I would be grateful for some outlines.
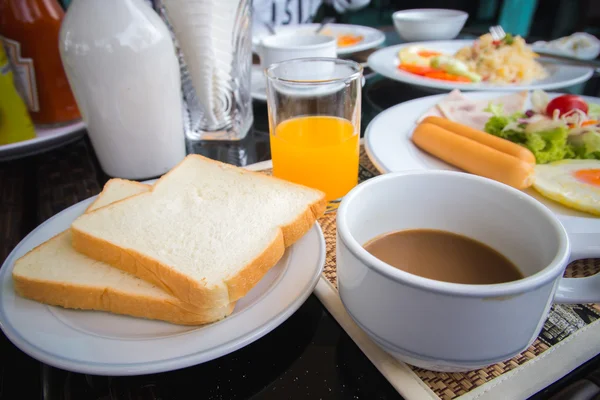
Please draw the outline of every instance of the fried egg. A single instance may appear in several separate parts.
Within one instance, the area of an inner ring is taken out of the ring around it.
[[[571,208],[600,216],[600,160],[564,160],[551,163],[536,165],[535,170],[535,179],[533,184],[533,188],[542,195]]]

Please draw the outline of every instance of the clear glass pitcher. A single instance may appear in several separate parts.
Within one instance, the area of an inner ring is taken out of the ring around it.
[[[181,68],[182,87],[184,107],[184,126],[187,138],[193,140],[241,140],[246,136],[253,122],[251,90],[252,42],[252,0],[153,0],[154,7],[166,21],[173,33]]]

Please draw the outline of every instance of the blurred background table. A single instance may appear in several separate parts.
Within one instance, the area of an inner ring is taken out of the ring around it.
[[[253,344],[231,354],[201,365],[173,372],[135,377],[100,377],[67,372],[43,364],[25,355],[0,334],[0,399],[93,400],[125,399],[297,399],[400,399],[399,395],[352,341],[316,298],[313,294],[298,311],[278,328]],[[0,261],[4,260],[15,245],[39,224],[67,207],[98,193],[109,178],[100,168],[89,140],[86,136],[73,143],[45,153],[7,162],[0,162]],[[237,165],[246,165],[270,159],[267,111],[266,103],[254,102],[255,123],[252,131],[241,142],[188,142],[188,151]],[[434,93],[372,75],[364,87],[361,135],[372,118],[383,110],[401,102],[429,95]],[[548,399],[570,384],[584,378],[600,367],[600,355],[531,398]],[[371,24],[389,24],[389,15],[372,6],[358,21],[356,16],[349,16],[340,22]],[[594,96],[600,96],[600,79],[596,77],[584,84],[564,91]],[[532,24],[533,11],[527,21],[510,21],[535,36],[550,37],[540,24]],[[497,18],[502,6],[498,2],[489,0],[487,14],[483,10],[473,11],[484,17]],[[386,33],[386,46],[400,42],[391,25],[380,28]],[[473,37],[483,32],[475,26],[467,26],[461,37]],[[574,19],[576,24],[588,24],[594,13]],[[561,8],[575,3],[569,1],[549,0]],[[590,7],[591,1],[582,1],[575,9],[580,10],[586,4]],[[393,8],[393,0],[373,2],[386,3]],[[444,2],[445,7],[461,8]],[[363,61],[367,54],[358,54]],[[425,0],[421,6],[431,6]],[[504,8],[514,2],[506,1]]]

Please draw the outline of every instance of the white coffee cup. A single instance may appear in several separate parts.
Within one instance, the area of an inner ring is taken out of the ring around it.
[[[344,306],[357,324],[379,345],[399,360],[427,369],[441,371],[462,371],[476,369],[509,359],[526,349],[538,336],[552,303],[591,303],[600,301],[600,274],[589,278],[563,279],[562,275],[569,262],[576,259],[600,256],[600,234],[571,234],[550,210],[527,194],[495,181],[461,172],[441,171],[408,171],[375,177],[357,186],[343,200],[337,212],[337,275],[339,292]],[[440,229],[468,236],[494,248],[514,263],[526,277],[517,281],[488,285],[455,284],[424,278],[392,267],[367,252],[362,245],[379,235],[405,229]]]
[[[266,68],[272,64],[287,60],[300,58],[329,57],[333,58],[337,57],[337,42],[336,37],[316,34],[310,34],[296,35],[287,33],[263,37],[256,48],[258,54],[260,58],[262,68]]]

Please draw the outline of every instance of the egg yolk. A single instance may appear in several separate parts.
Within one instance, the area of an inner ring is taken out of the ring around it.
[[[585,169],[583,170],[579,170],[574,173],[575,178],[585,183],[600,187],[600,169]]]

